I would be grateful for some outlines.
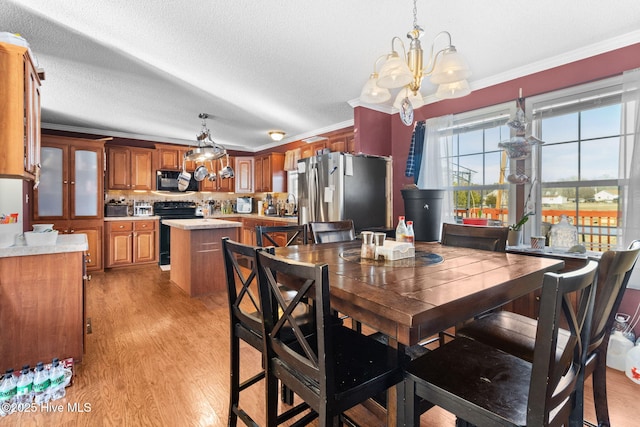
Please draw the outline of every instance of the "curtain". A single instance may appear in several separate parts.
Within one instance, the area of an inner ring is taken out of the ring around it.
[[[622,197],[621,208],[621,227],[619,227],[619,248],[626,248],[634,239],[640,239],[640,195],[640,69],[624,72],[623,79],[622,112],[622,118],[621,122],[623,139],[620,145],[620,173]],[[640,290],[640,269],[637,265],[629,281],[628,286]]]
[[[419,175],[416,184],[419,189],[445,189],[445,195],[442,204],[442,209],[441,218],[442,222],[450,222],[455,223],[453,198],[453,174],[451,160],[453,145],[452,131],[453,123],[453,115],[444,116],[430,119],[425,122],[425,131],[422,158]]]

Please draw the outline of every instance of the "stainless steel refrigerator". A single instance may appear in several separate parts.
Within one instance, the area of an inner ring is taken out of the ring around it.
[[[385,229],[387,220],[386,179],[386,159],[382,157],[336,153],[327,153],[298,161],[298,216],[300,225],[311,222],[332,221],[349,219],[353,220],[357,232],[367,229]]]

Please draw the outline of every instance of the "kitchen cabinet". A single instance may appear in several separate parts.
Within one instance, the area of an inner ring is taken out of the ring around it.
[[[326,147],[326,141],[324,140],[319,142],[311,143],[307,144],[301,147],[301,158],[306,158],[314,156],[319,152],[323,152],[321,151],[328,147]]]
[[[17,178],[32,180],[36,179],[37,169],[40,163],[40,112],[41,95],[40,91],[41,83],[40,77],[27,48],[10,44],[0,43],[0,97],[2,104],[0,111],[0,177]]]
[[[139,264],[157,262],[157,220],[119,220],[105,222],[105,241],[107,242],[106,257],[106,268]]]
[[[331,152],[342,152],[354,154],[355,152],[355,139],[352,131],[349,133],[330,137],[327,145]]]
[[[0,271],[2,271],[2,292],[0,292],[0,320],[0,340],[7,345],[0,346],[0,368],[3,371],[10,368],[16,369],[25,364],[33,366],[40,361],[49,361],[55,357],[72,357],[77,363],[82,361],[84,349],[85,312],[84,307],[84,255],[82,251],[51,253],[25,256],[5,257],[0,258]]]
[[[110,190],[152,190],[153,181],[152,160],[152,150],[143,148],[123,147],[117,147],[113,146],[106,149],[108,154],[107,161],[108,183],[107,188]]]
[[[255,192],[287,192],[286,172],[284,168],[285,153],[272,153],[270,154],[256,157],[254,162],[254,181]]]
[[[235,193],[254,193],[254,157],[236,157],[235,162]]]
[[[200,191],[223,192],[235,192],[235,178],[230,178],[220,179],[218,175],[216,181],[210,181],[206,177],[200,184]],[[215,171],[217,175],[218,172],[222,167],[227,165],[227,161],[226,158],[222,160],[211,161],[205,162],[204,164],[209,171]],[[230,156],[228,161],[233,169],[235,162],[235,158]],[[234,168],[234,177],[236,172]]]
[[[187,147],[180,147],[172,145],[156,144],[156,153],[157,157],[156,168],[158,170],[183,170],[183,161],[185,153],[190,149]],[[185,163],[185,169],[188,171],[194,171],[196,166],[195,162],[189,161]]]
[[[44,135],[42,139],[41,156],[42,166],[40,184],[34,191],[33,223],[53,223],[55,229],[64,234],[85,233],[89,243],[87,271],[103,270],[102,256],[103,216],[103,174],[104,142],[100,141]]]

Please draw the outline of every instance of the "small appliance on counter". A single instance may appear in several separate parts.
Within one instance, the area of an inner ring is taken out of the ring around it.
[[[134,216],[152,216],[153,214],[153,208],[150,202],[139,201],[135,201],[137,202],[134,202]]]
[[[277,215],[277,210],[275,205],[274,204],[273,197],[271,194],[267,194],[266,198],[267,202],[267,206],[265,209],[264,215],[271,216]]]
[[[129,216],[128,210],[128,206],[127,204],[111,201],[105,204],[105,217],[124,217]]]
[[[239,213],[251,213],[253,208],[253,202],[251,197],[238,197],[236,201],[236,212]]]

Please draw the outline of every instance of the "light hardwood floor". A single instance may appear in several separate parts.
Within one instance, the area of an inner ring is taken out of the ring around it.
[[[229,355],[228,351],[229,329],[225,295],[197,298],[190,298],[169,281],[169,272],[161,272],[157,265],[116,270],[95,274],[87,286],[87,312],[92,322],[92,333],[86,336],[86,352],[83,362],[75,367],[74,384],[66,389],[66,397],[32,413],[16,413],[0,419],[1,426],[225,426],[227,421]],[[618,371],[610,370],[608,374],[611,418],[613,427],[630,427],[638,425],[640,414],[637,403],[640,388]],[[263,425],[263,389],[260,383],[241,395],[242,406]],[[454,416],[435,407],[422,416],[422,426],[454,426]],[[255,368],[242,373],[244,379],[254,374],[260,366],[260,354],[244,345],[241,365]],[[380,426],[385,425],[364,408],[357,408],[352,415],[364,426]],[[587,391],[586,419],[594,421],[590,387]],[[83,408],[85,412],[71,411],[73,406]]]

